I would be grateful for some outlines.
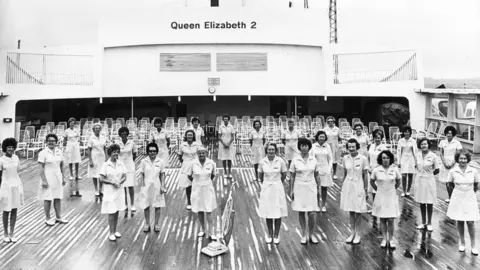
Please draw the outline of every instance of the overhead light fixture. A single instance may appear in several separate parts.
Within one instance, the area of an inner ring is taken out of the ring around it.
[[[327,101],[327,96],[325,94],[324,99],[324,101]]]
[[[178,102],[181,102],[181,96],[178,96]]]
[[[251,95],[248,95],[248,101],[251,101]]]
[[[213,100],[215,103],[216,99],[216,95],[213,95]]]
[[[103,102],[103,98],[101,96],[99,99],[100,104],[104,103]]]

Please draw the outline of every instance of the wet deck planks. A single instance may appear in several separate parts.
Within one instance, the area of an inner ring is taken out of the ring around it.
[[[480,269],[480,258],[457,251],[457,235],[455,223],[444,216],[448,205],[443,201],[446,195],[445,186],[438,184],[440,198],[435,206],[433,218],[434,232],[428,233],[415,230],[415,226],[420,219],[418,205],[410,198],[400,199],[402,212],[400,218],[396,220],[397,250],[387,251],[380,248],[381,234],[371,215],[364,214],[362,230],[365,234],[360,245],[354,246],[343,243],[349,232],[348,215],[339,209],[341,181],[337,181],[329,190],[328,213],[318,213],[316,234],[320,241],[318,245],[304,245],[299,244],[300,234],[297,212],[289,211],[289,217],[282,220],[281,242],[278,246],[265,244],[266,223],[257,216],[260,183],[253,181],[254,173],[250,163],[248,149],[243,149],[234,162],[234,178],[239,185],[235,192],[235,225],[229,253],[216,258],[210,258],[201,254],[199,250],[209,242],[196,237],[200,226],[196,215],[185,209],[185,194],[177,185],[180,164],[175,154],[170,157],[171,168],[167,170],[167,207],[163,208],[160,221],[162,228],[160,233],[143,233],[143,211],[128,214],[120,213],[119,227],[122,237],[115,244],[107,240],[108,229],[106,216],[100,214],[100,202],[95,200],[92,182],[86,178],[86,158],[81,165],[81,175],[84,179],[80,185],[83,195],[81,199],[68,197],[65,188],[65,198],[62,202],[62,210],[64,217],[70,220],[70,224],[45,227],[42,203],[36,200],[39,177],[39,167],[34,160],[22,160],[20,175],[24,184],[26,200],[18,215],[17,228],[18,244],[0,243],[0,264],[2,268],[61,269],[415,269]],[[230,180],[224,179],[221,163],[217,162],[219,173],[215,181],[219,209],[223,209],[230,186]],[[215,211],[218,228],[220,210]],[[210,157],[217,156],[210,146]],[[480,234],[478,229],[476,239],[480,242]]]

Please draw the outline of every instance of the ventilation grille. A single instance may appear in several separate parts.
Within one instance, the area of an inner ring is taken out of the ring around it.
[[[217,71],[267,71],[267,53],[217,53]]]
[[[211,71],[211,54],[207,53],[160,53],[160,72],[190,72],[207,71]]]

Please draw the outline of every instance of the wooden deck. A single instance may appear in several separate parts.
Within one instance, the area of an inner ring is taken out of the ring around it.
[[[480,258],[470,255],[469,240],[467,240],[467,253],[459,253],[455,223],[444,216],[448,205],[443,200],[446,196],[445,185],[437,184],[440,198],[434,208],[433,221],[434,231],[430,233],[416,231],[415,226],[421,217],[418,205],[410,198],[400,198],[402,212],[400,218],[395,221],[398,243],[397,250],[390,251],[380,248],[381,234],[370,215],[363,215],[363,231],[365,235],[360,245],[345,244],[344,240],[349,234],[348,215],[339,209],[341,181],[337,181],[334,187],[329,189],[328,212],[317,214],[317,238],[321,239],[318,245],[309,244],[304,246],[300,244],[300,229],[297,214],[290,210],[289,217],[283,219],[280,235],[281,241],[279,246],[265,244],[266,223],[257,214],[260,183],[252,181],[254,172],[247,153],[236,157],[233,173],[238,185],[234,193],[235,221],[229,253],[216,258],[210,258],[200,253],[200,249],[208,244],[207,240],[200,241],[196,236],[200,227],[196,215],[186,209],[185,194],[175,183],[179,172],[179,161],[175,156],[170,157],[172,168],[167,170],[167,207],[162,209],[160,222],[162,227],[160,233],[143,233],[144,212],[139,208],[136,213],[120,214],[119,227],[122,237],[116,242],[107,241],[108,227],[106,215],[100,215],[100,202],[95,201],[92,180],[85,178],[80,183],[82,198],[70,198],[66,187],[62,207],[63,216],[71,221],[68,225],[45,226],[42,202],[36,200],[39,177],[39,167],[35,160],[22,160],[20,174],[24,184],[26,200],[24,206],[19,210],[16,232],[18,243],[0,243],[0,265],[2,269],[480,269]],[[223,170],[218,162],[219,175],[215,180],[219,208],[216,212],[217,225],[230,187],[223,177]],[[87,163],[85,158],[81,165],[81,176],[85,177]],[[480,243],[480,230],[478,221],[476,239]],[[211,150],[209,156],[217,156]]]

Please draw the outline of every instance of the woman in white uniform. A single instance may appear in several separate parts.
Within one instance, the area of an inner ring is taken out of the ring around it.
[[[152,206],[155,210],[154,219],[154,231],[159,233],[160,229],[159,218],[160,220],[161,207],[165,207],[165,195],[166,191],[165,184],[165,174],[163,166],[164,166],[163,161],[157,156],[158,152],[158,146],[154,143],[149,143],[146,148],[148,156],[142,160],[139,167],[140,177],[140,196],[139,200],[140,208],[144,209],[145,221],[144,232],[150,232],[150,209]]]
[[[17,211],[19,207],[23,205],[24,199],[23,185],[18,174],[18,169],[20,164],[18,156],[14,154],[17,146],[17,141],[13,138],[6,138],[2,144],[2,150],[5,154],[0,157],[0,208],[3,212],[3,222],[4,234],[3,241],[7,243],[11,242],[15,243],[19,240],[15,235],[15,226],[17,218]],[[10,225],[10,232],[8,229]],[[10,224],[9,223],[10,218]]]
[[[380,218],[380,222],[383,239],[381,243],[381,247],[386,247],[388,242],[390,248],[394,248],[397,246],[394,242],[394,219],[398,217],[400,214],[398,198],[396,191],[400,184],[401,176],[396,166],[392,165],[394,162],[394,155],[389,150],[385,150],[380,152],[377,158],[377,167],[372,171],[370,183],[377,192],[377,196],[372,206],[372,215]]]
[[[374,143],[369,146],[368,151],[368,156],[369,166],[368,170],[369,174],[369,179],[370,179],[374,169],[378,166],[377,160],[379,153],[383,151],[388,149],[387,145],[383,143],[383,141],[384,135],[382,130],[378,129],[377,129],[375,130],[374,130],[372,135],[373,137]],[[372,194],[372,200],[375,201],[376,191],[369,183],[368,188],[368,192]]]
[[[332,172],[333,156],[330,146],[327,142],[328,138],[325,132],[320,130],[316,133],[315,138],[316,143],[313,144],[311,152],[316,159],[319,166],[319,174],[321,190],[318,191],[321,193],[321,201],[322,199],[321,210],[322,212],[326,212],[326,204],[328,187],[333,186],[333,182],[331,174]]]
[[[415,166],[416,166],[417,147],[416,141],[412,137],[411,139],[412,130],[410,126],[404,126],[402,129],[403,137],[398,141],[397,150],[398,166],[402,175],[402,184],[403,192],[401,195],[402,197],[406,196],[410,196],[410,191],[413,181],[413,176],[416,170]]]
[[[282,132],[281,136],[282,142],[285,147],[285,159],[286,159],[288,163],[288,167],[290,167],[291,162],[295,156],[299,154],[298,145],[298,140],[301,136],[300,135],[294,128],[294,120],[290,119],[288,121],[288,128],[286,131]]]
[[[179,187],[185,188],[187,200],[187,209],[190,210],[192,209],[191,203],[192,181],[188,177],[189,168],[193,162],[197,159],[197,154],[198,148],[202,145],[196,142],[195,136],[195,132],[192,130],[187,130],[185,134],[184,142],[180,145],[178,153],[180,162],[182,163],[181,172],[179,176]]]
[[[345,172],[344,181],[341,192],[340,209],[341,209],[350,213],[350,222],[353,233],[346,240],[347,243],[359,244],[361,240],[360,230],[362,213],[367,212],[366,200],[367,194],[367,175],[368,163],[366,157],[359,154],[360,144],[354,139],[349,139],[346,144],[349,154],[343,157],[343,161]]]
[[[40,201],[44,201],[44,209],[46,218],[45,222],[48,226],[52,226],[56,223],[65,224],[69,222],[61,217],[61,199],[63,199],[63,187],[66,183],[63,171],[63,154],[62,150],[56,147],[59,138],[54,134],[48,134],[45,139],[47,147],[38,154],[38,161],[41,165],[41,174],[40,172],[41,179],[39,186],[38,198]],[[51,219],[50,216],[51,203],[53,200],[53,203],[56,216],[56,219]]]
[[[200,125],[200,119],[196,117],[195,117],[191,119],[192,127],[189,128],[194,131],[196,136],[196,142],[202,144],[204,143],[205,134],[203,129]]]
[[[450,203],[447,212],[447,216],[452,219],[457,221],[457,227],[459,234],[459,251],[464,253],[465,247],[464,226],[466,221],[471,243],[471,253],[476,256],[479,253],[476,247],[475,230],[475,221],[480,220],[479,208],[477,203],[476,194],[480,180],[479,172],[474,168],[468,165],[471,159],[471,155],[467,150],[462,150],[455,154],[455,160],[459,165],[451,169],[448,174],[447,183],[454,187]]]
[[[192,203],[192,212],[197,213],[202,229],[197,236],[203,237],[206,231],[212,240],[216,240],[217,239],[215,234],[212,217],[212,213],[217,207],[215,189],[213,183],[215,176],[216,166],[214,161],[206,157],[207,151],[203,146],[198,146],[197,153],[198,157],[191,164],[186,172],[190,181],[192,182],[192,193],[191,197]]]
[[[224,170],[224,175],[227,177],[232,178],[231,169],[232,165],[232,161],[235,156],[235,148],[233,144],[235,134],[235,130],[234,126],[230,122],[230,115],[223,115],[223,122],[220,126],[218,132],[219,136],[218,159],[222,161],[223,166]],[[228,171],[226,170],[228,166]]]
[[[127,192],[130,196],[131,210],[133,212],[137,211],[134,205],[134,196],[135,174],[135,161],[137,154],[137,147],[134,141],[128,139],[129,131],[128,127],[122,127],[117,131],[120,138],[117,143],[120,147],[119,161],[120,159],[125,166],[127,170],[126,174],[127,176],[126,180],[123,185],[125,193],[125,204],[127,207],[124,212],[128,215],[128,211]]]
[[[431,222],[433,210],[433,206],[436,202],[437,198],[436,182],[435,177],[439,172],[437,158],[436,154],[429,150],[431,143],[426,137],[419,140],[419,146],[421,150],[416,157],[417,174],[415,178],[415,201],[420,203],[420,207],[422,219],[422,223],[416,228],[420,230],[427,228],[428,231],[434,231]],[[428,222],[426,218],[428,215]]]
[[[169,154],[170,138],[166,132],[162,127],[163,122],[160,118],[156,118],[154,121],[154,126],[155,128],[150,135],[149,141],[157,144],[159,150],[158,154],[159,158],[163,160],[164,166],[166,169],[169,165]]]
[[[70,173],[71,193],[70,197],[81,197],[78,187],[78,182],[80,179],[78,175],[79,173],[79,163],[81,162],[80,145],[79,147],[80,131],[75,128],[75,119],[71,117],[68,121],[69,128],[65,130],[65,137],[64,141],[65,151],[65,160],[69,165]],[[73,172],[73,164],[75,164],[75,179]]]
[[[100,175],[100,180],[104,185],[104,192],[101,210],[101,214],[108,214],[109,232],[110,230],[109,241],[116,241],[116,239],[121,237],[121,233],[117,232],[117,227],[119,212],[120,211],[125,209],[124,198],[124,193],[122,189],[122,185],[126,180],[126,174],[127,170],[122,161],[118,159],[120,152],[120,148],[116,143],[109,146],[107,153],[111,157],[102,166],[99,173]]]
[[[254,165],[255,175],[255,180],[258,181],[258,169],[260,161],[265,157],[265,151],[264,147],[265,143],[265,134],[261,129],[262,126],[261,121],[257,120],[256,119],[253,123],[254,130],[251,132],[249,137],[250,139],[250,143],[253,155],[253,157],[251,161]]]
[[[312,243],[317,244],[319,240],[314,236],[315,218],[316,212],[320,210],[318,203],[318,188],[320,185],[320,180],[318,176],[319,170],[319,166],[316,159],[312,155],[308,154],[312,147],[311,141],[305,138],[298,139],[298,148],[301,154],[294,157],[289,170],[292,173],[290,183],[290,197],[292,200],[292,210],[299,212],[299,221],[301,226],[302,232],[301,244],[306,244],[309,238]],[[309,236],[307,235],[306,224],[306,213],[308,217]]]
[[[368,147],[370,143],[368,136],[364,133],[363,125],[360,123],[356,123],[353,128],[355,132],[355,133],[353,136],[353,138],[357,140],[358,143],[359,141],[360,146],[359,153],[363,155],[368,158]]]
[[[444,202],[449,202],[452,195],[453,190],[453,186],[449,183],[447,181],[448,174],[450,170],[455,166],[455,154],[459,152],[462,148],[461,143],[455,138],[456,134],[456,129],[452,126],[447,126],[444,131],[444,134],[446,138],[439,143],[438,147],[442,153],[440,155],[443,166],[441,168],[440,181],[445,182],[447,187],[448,197]]]
[[[90,136],[87,143],[88,149],[89,166],[88,169],[88,176],[92,178],[95,189],[95,196],[100,196],[102,193],[103,184],[101,182],[97,183],[100,176],[99,172],[105,162],[107,158],[106,151],[106,144],[107,142],[106,137],[100,134],[102,127],[99,123],[94,124],[92,129],[94,134]]]
[[[339,144],[342,140],[340,133],[340,129],[339,128],[335,126],[335,118],[331,116],[330,116],[328,117],[327,117],[326,121],[328,125],[324,128],[324,130],[328,138],[327,143],[329,144],[332,151],[333,158],[333,162],[332,166],[333,170],[332,176],[333,174],[333,180],[337,180],[338,178],[336,174],[337,164],[340,160],[340,146]]]
[[[277,155],[278,151],[276,143],[269,143],[266,148],[267,156],[261,160],[259,168],[261,188],[259,203],[259,216],[266,219],[268,234],[266,241],[269,245],[272,241],[276,244],[280,243],[279,234],[281,223],[281,217],[288,217],[288,211],[285,192],[283,182],[286,178],[287,167],[285,161]]]

